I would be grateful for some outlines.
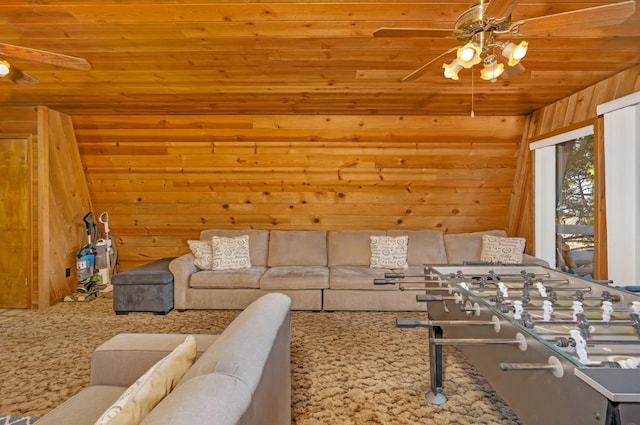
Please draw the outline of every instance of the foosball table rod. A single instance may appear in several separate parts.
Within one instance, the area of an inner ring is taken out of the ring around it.
[[[562,378],[564,374],[564,370],[560,361],[556,356],[550,356],[547,363],[509,363],[501,362],[499,365],[500,370],[505,371],[523,371],[542,370],[546,370],[551,371],[554,376],[558,378]]]

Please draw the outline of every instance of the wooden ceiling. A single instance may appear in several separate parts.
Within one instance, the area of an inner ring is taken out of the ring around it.
[[[401,38],[373,37],[374,31],[381,27],[401,27],[453,29],[457,17],[471,5],[471,0],[424,1],[412,0],[250,0],[230,1],[180,0],[3,0],[0,6],[0,42],[83,57],[93,65],[91,71],[77,71],[19,59],[9,59],[11,63],[41,81],[34,87],[14,84],[6,78],[0,80],[0,103],[5,106],[45,105],[70,115],[97,114],[302,114],[469,115],[472,101],[476,115],[524,115],[640,63],[640,8],[624,23],[608,27],[590,28],[568,27],[560,36],[529,36],[529,53],[522,62],[526,70],[514,78],[493,83],[479,79],[479,67],[461,71],[459,82],[443,78],[441,65],[454,57],[453,53],[436,62],[419,80],[401,83],[401,78],[445,51],[462,43],[452,38]],[[619,2],[567,0],[557,1],[522,1],[518,3],[512,14],[512,21]],[[512,38],[502,35],[502,42]]]

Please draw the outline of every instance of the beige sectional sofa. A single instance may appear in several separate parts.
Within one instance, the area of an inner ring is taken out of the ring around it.
[[[179,310],[192,309],[242,309],[265,293],[274,292],[285,293],[292,301],[292,310],[354,310],[399,311],[424,310],[426,304],[415,302],[416,291],[403,291],[396,285],[373,285],[373,279],[384,278],[385,273],[399,271],[409,274],[421,274],[425,264],[461,264],[465,261],[480,261],[483,235],[506,236],[503,230],[457,234],[447,234],[431,230],[313,230],[297,231],[293,230],[211,229],[201,232],[200,240],[207,241],[214,236],[225,237],[249,236],[251,267],[246,269],[222,270],[200,270],[194,263],[194,254],[187,253],[173,260],[169,267],[174,276],[174,308]],[[408,236],[407,269],[371,268],[371,236]],[[548,264],[525,254],[522,263]]]
[[[291,425],[291,389],[290,346],[291,342],[290,299],[280,294],[269,294],[260,298],[239,314],[221,335],[195,335],[195,361],[168,394],[150,406],[152,410],[142,419],[141,425],[167,424],[180,425],[206,424],[227,425]],[[137,380],[184,341],[187,335],[169,334],[119,334],[97,348],[91,358],[91,373],[89,386],[38,420],[38,425],[93,425],[113,404]],[[165,385],[157,374],[147,381],[155,388],[136,391],[141,398],[130,404],[135,411],[149,401],[144,399]],[[113,418],[115,424],[131,423],[130,418]]]
[[[401,271],[408,275],[423,274],[423,264],[447,264],[442,231],[377,231],[361,230],[359,231],[337,231],[329,232],[328,243],[330,278],[329,288],[323,292],[323,309],[328,310],[361,310],[400,311],[425,310],[425,304],[416,302],[416,291],[401,291],[398,285],[373,285],[374,279],[383,278],[386,273]],[[405,235],[409,237],[407,257],[408,269],[370,268],[370,236],[391,236],[400,236]]]
[[[283,293],[291,298],[293,309],[300,310],[322,310],[322,290],[328,288],[328,276],[326,242],[326,231],[275,231],[247,229],[249,230],[206,230],[201,232],[200,240],[210,240],[213,236],[228,237],[248,235],[251,264],[251,268],[226,270],[201,270],[194,264],[195,256],[190,252],[173,260],[169,267],[174,276],[174,308],[179,310],[192,309],[243,309],[253,301],[266,293],[273,292]]]

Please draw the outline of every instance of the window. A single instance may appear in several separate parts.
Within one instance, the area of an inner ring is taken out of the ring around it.
[[[556,268],[569,273],[587,277],[593,277],[594,248],[594,178],[595,174],[594,163],[594,138],[592,134],[555,144],[556,158]]]
[[[566,133],[541,140],[530,144],[530,149],[535,151],[535,236],[536,256],[566,271],[590,276],[592,272],[586,268],[577,272],[568,268],[587,267],[589,262],[593,262],[593,233],[594,214],[593,179],[594,175],[593,158],[593,126],[589,125]]]

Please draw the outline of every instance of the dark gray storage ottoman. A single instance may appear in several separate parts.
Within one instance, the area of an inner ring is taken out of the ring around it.
[[[173,275],[169,269],[169,264],[174,258],[163,258],[113,276],[112,280],[113,290],[113,310],[119,315],[131,312],[152,312],[156,314],[166,314],[173,309],[174,292]]]

